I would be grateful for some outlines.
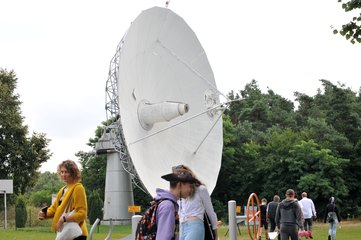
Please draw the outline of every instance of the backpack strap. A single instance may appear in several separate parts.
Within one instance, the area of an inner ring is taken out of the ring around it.
[[[177,221],[177,217],[178,213],[177,212],[177,208],[178,204],[173,200],[169,198],[161,198],[154,201],[156,205],[158,205],[156,209],[155,208],[155,213],[154,218],[155,216],[154,220],[156,225],[156,221],[157,211],[160,203],[166,200],[171,201],[173,203],[174,207],[175,223],[175,230],[174,235],[172,239],[172,240],[176,238],[176,232],[178,228],[179,224],[179,221]]]

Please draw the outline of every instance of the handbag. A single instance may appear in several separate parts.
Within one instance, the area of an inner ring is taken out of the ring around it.
[[[329,212],[328,215],[328,221],[329,223],[333,223],[337,217],[335,212]]]
[[[56,239],[54,240],[72,240],[82,235],[82,230],[77,222],[64,222],[63,229],[59,232],[57,232]],[[71,196],[66,208],[61,216],[61,218],[72,215],[74,212],[75,214],[75,209],[72,211],[68,212],[70,207],[70,204],[72,200]]]
[[[208,240],[215,240],[215,233],[213,229],[209,218],[206,212],[204,214],[204,222],[203,220],[204,224],[205,232],[205,238],[203,239]]]
[[[332,212],[328,212],[327,218],[328,222],[329,223],[333,223],[337,218],[337,216],[335,212],[335,205],[333,205],[333,209]]]

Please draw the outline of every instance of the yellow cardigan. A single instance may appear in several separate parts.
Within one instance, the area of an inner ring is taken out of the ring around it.
[[[81,183],[74,183],[69,185],[61,204],[59,206],[59,201],[63,193],[65,186],[60,189],[53,204],[47,209],[46,218],[53,218],[52,225],[52,230],[56,233],[56,225],[64,211],[70,199],[70,195],[72,197],[72,201],[70,207],[71,211],[75,209],[76,213],[72,214],[73,219],[81,226],[83,236],[88,236],[88,233],[86,225],[87,213],[87,203],[85,189]]]

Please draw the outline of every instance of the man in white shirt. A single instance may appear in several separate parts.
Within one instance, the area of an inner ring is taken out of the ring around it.
[[[302,193],[302,198],[300,201],[300,202],[302,205],[302,210],[304,218],[304,230],[307,230],[312,231],[312,222],[313,218],[316,218],[316,212],[314,204],[312,200],[313,199],[307,198],[307,193],[305,192]]]

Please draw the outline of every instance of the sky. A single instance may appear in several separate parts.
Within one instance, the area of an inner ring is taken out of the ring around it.
[[[77,160],[75,153],[79,151],[92,151],[86,144],[88,139],[94,137],[96,128],[106,119],[105,102],[105,85],[108,75],[110,60],[114,56],[117,45],[134,19],[143,11],[154,6],[165,7],[165,0],[106,0],[102,1],[88,0],[1,0],[2,12],[0,16],[0,68],[14,70],[18,78],[17,92],[22,102],[21,109],[25,124],[29,126],[29,132],[45,133],[50,140],[49,149],[53,154],[50,160],[41,166],[41,171],[55,172],[58,164],[65,159]],[[269,88],[288,99],[294,101],[293,93],[296,91],[313,96],[321,86],[319,79],[326,79],[336,84],[340,82],[358,92],[361,85],[360,68],[361,44],[352,45],[341,36],[332,34],[333,28],[338,28],[357,13],[345,14],[337,0],[306,0],[302,1],[274,0],[245,1],[237,0],[222,1],[218,0],[170,0],[169,8],[184,19],[196,34],[206,53],[214,74],[219,90],[226,94],[232,90],[237,91],[241,90],[254,78],[264,92]]]

